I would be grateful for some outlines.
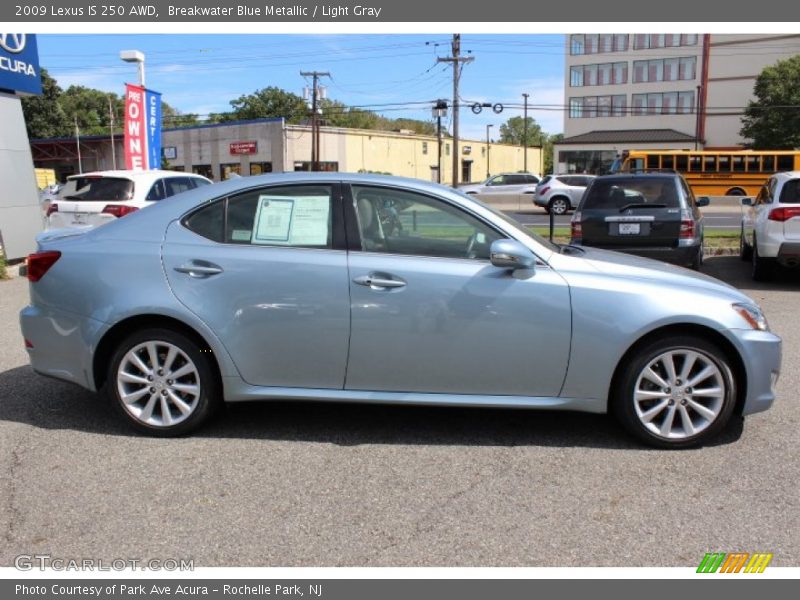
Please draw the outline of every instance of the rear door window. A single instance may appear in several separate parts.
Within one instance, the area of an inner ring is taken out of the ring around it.
[[[159,201],[164,199],[167,195],[165,192],[164,186],[163,179],[158,179],[152,186],[145,199],[145,200],[150,201]]]
[[[165,178],[164,183],[166,187],[166,197],[170,197],[195,188],[191,179],[186,177]]]

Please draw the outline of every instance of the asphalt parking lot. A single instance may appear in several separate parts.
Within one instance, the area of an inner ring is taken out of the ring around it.
[[[800,324],[797,314],[800,274],[788,274],[768,285],[752,283],[746,265],[733,256],[708,258],[704,271],[745,290],[763,306],[773,329],[784,338],[784,360],[778,399],[772,410],[735,423],[715,445],[696,450],[669,452],[641,448],[605,416],[524,411],[276,403],[236,405],[192,438],[168,440],[145,438],[132,433],[105,402],[77,387],[35,375],[28,366],[16,314],[27,301],[27,282],[18,278],[0,283],[0,550],[0,566],[10,566],[17,554],[47,553],[64,558],[193,558],[198,566],[697,566],[706,551],[773,552],[773,566],[800,566],[800,479],[798,411]]]

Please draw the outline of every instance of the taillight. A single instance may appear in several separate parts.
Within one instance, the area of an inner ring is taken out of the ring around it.
[[[61,256],[61,252],[57,251],[47,251],[29,255],[27,259],[27,279],[32,282],[38,282]]]
[[[46,214],[47,218],[48,217],[55,212],[58,212],[58,205],[54,203],[51,203],[48,207]]]
[[[682,219],[680,224],[680,228],[679,239],[694,239],[695,235],[695,223],[690,212],[685,210],[682,213]]]
[[[582,217],[581,212],[575,212],[572,218],[571,223],[571,237],[573,240],[582,238],[582,226],[581,219]]]
[[[113,215],[118,218],[125,216],[138,210],[138,207],[133,206],[129,205],[109,204],[104,207],[101,213]]]
[[[543,188],[537,192],[541,195],[543,195],[550,190],[550,186],[547,186]]]
[[[779,207],[771,210],[767,218],[772,221],[784,222],[794,217],[800,216],[800,207]]]

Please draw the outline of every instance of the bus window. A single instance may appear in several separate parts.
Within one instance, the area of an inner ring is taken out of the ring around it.
[[[631,170],[638,171],[644,170],[644,159],[640,158],[635,158],[630,161],[631,166]]]
[[[675,157],[676,167],[677,172],[686,172],[688,168],[688,161],[689,157],[686,155],[678,155]]]
[[[666,169],[670,169],[675,170],[674,161],[674,155],[661,155],[661,168]]]
[[[659,155],[649,154],[647,157],[647,169],[660,169],[659,160]]]
[[[732,157],[726,155],[722,155],[718,157],[718,172],[731,172],[730,158]]]
[[[701,156],[695,155],[691,155],[689,158],[689,171],[694,172],[702,172],[701,160]]]
[[[771,173],[775,171],[775,155],[764,155],[762,159],[762,171]]]
[[[717,160],[717,156],[703,156],[703,170],[706,172],[716,172],[717,170],[716,164]]]
[[[794,169],[794,161],[792,155],[781,155],[777,157],[778,166],[777,167],[777,171],[790,171]]]
[[[760,163],[760,156],[755,155],[753,156],[746,156],[746,166],[748,172],[761,172]]]
[[[731,156],[731,170],[734,172],[745,172],[745,156]]]

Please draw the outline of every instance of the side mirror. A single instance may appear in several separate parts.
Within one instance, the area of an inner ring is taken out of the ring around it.
[[[741,198],[741,202],[742,206],[752,206],[753,204],[753,199],[748,197]]]
[[[710,202],[710,198],[707,196],[702,196],[697,198],[696,199],[696,205],[699,207],[704,207],[709,206]]]
[[[518,241],[509,239],[502,239],[492,242],[490,249],[490,258],[492,265],[501,268],[511,269],[532,268],[535,263],[535,257],[531,251]]]

